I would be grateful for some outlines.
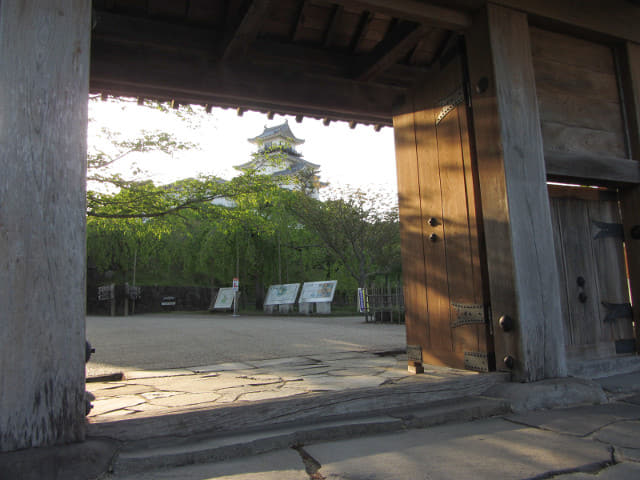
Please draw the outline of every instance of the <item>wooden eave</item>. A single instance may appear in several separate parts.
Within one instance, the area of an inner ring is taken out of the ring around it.
[[[90,85],[92,93],[175,101],[180,104],[201,104],[316,117],[326,121],[341,120],[379,125],[391,125],[393,108],[417,79],[422,78],[436,60],[450,29],[463,29],[471,23],[470,13],[413,0],[394,2],[373,1],[275,0],[240,1],[236,0],[148,0],[144,1],[94,0],[92,63]]]
[[[416,84],[423,84],[449,46],[472,25],[474,15],[488,0],[107,0],[94,0],[90,88],[92,93],[173,101],[177,104],[199,104],[294,115],[321,118],[327,123],[335,120],[391,126],[394,108]],[[562,29],[573,29],[640,43],[640,8],[630,0],[583,0],[578,8],[570,0],[491,0],[495,3],[530,13],[530,22]]]

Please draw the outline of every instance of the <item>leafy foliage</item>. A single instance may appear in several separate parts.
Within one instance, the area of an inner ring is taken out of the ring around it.
[[[361,287],[366,285],[369,278],[378,275],[398,274],[400,264],[399,237],[399,224],[397,208],[385,205],[383,196],[368,194],[356,188],[356,190],[338,192],[333,198],[323,202],[298,193],[294,195],[288,209],[304,226],[317,235],[323,244],[340,262]]]
[[[144,132],[138,139],[127,139],[108,131],[102,131],[111,144],[108,151],[93,150],[89,158],[87,205],[87,245],[89,265],[97,282],[108,281],[154,285],[228,285],[232,277],[239,275],[244,289],[252,288],[251,296],[260,307],[266,286],[271,284],[336,279],[342,289],[351,290],[371,282],[378,276],[399,278],[400,266],[398,214],[393,202],[383,196],[356,190],[334,190],[327,201],[322,202],[311,197],[318,180],[314,171],[299,172],[289,183],[297,185],[297,192],[278,187],[283,180],[249,170],[229,181],[212,176],[184,179],[162,187],[145,178],[145,172],[133,170],[134,178],[124,178],[111,170],[114,164],[135,152],[154,152],[165,154],[194,147],[163,131]],[[269,162],[278,162],[278,156],[290,154],[287,145],[269,150]]]

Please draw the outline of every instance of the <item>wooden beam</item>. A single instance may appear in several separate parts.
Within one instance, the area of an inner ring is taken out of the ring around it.
[[[633,232],[640,223],[640,185],[621,189],[620,194],[620,201],[627,256],[627,264],[636,337],[636,350],[640,349],[640,241]],[[618,53],[619,73],[624,99],[630,154],[636,163],[640,163],[640,44],[628,42]]]
[[[430,27],[409,22],[401,22],[383,39],[370,55],[369,55],[355,67],[354,78],[363,81],[367,81],[380,74],[398,61],[402,56],[407,54],[431,29]]]
[[[203,54],[210,52],[213,46],[222,40],[222,33],[199,27],[173,24],[159,21],[102,12],[96,12],[95,17],[95,26],[92,32],[93,39],[106,40],[116,44],[125,45],[134,45],[138,47],[149,47],[161,49],[168,52],[192,53]]]
[[[640,161],[640,43],[635,43],[627,42],[622,49],[620,47],[616,53],[619,70],[620,83],[621,83],[627,128],[628,141],[631,158]]]
[[[455,30],[463,30],[467,28],[471,25],[471,16],[465,12],[458,10],[425,3],[415,0],[331,0],[331,3],[341,5],[346,8],[367,10],[377,13],[381,13],[405,20],[416,22],[427,25]]]
[[[294,64],[296,68],[303,68],[306,73],[342,77],[347,77],[353,59],[348,55],[337,52],[330,52],[322,48],[299,44],[283,43],[272,40],[264,39],[252,46],[249,51],[251,58],[257,60],[261,63],[287,65],[290,69]]]
[[[241,20],[234,31],[230,33],[229,38],[223,51],[222,58],[226,61],[232,57],[245,56],[249,47],[255,40],[259,32],[261,22],[263,22],[270,4],[270,0],[253,0],[247,8]]]
[[[276,99],[266,100],[256,98],[242,100],[229,96],[222,95],[218,96],[213,93],[190,91],[184,91],[176,92],[174,88],[156,87],[148,85],[131,83],[123,84],[96,79],[91,82],[90,90],[91,94],[104,93],[115,98],[120,97],[136,97],[144,92],[145,98],[166,102],[179,95],[180,104],[203,105],[209,105],[226,109],[236,109],[240,107],[247,111],[265,112],[271,110],[277,111],[281,115],[298,116],[301,120],[306,117],[321,119],[329,115],[336,121],[343,121],[348,122],[353,121],[367,125],[376,124],[384,126],[392,126],[391,116],[386,120],[377,117],[366,111],[340,112],[331,111],[321,105],[301,105],[289,104],[285,105]]]
[[[354,60],[352,56],[338,52],[332,52],[316,47],[304,45],[295,45],[288,43],[280,43],[272,40],[262,39],[250,48],[249,53],[252,59],[257,60],[262,64],[279,65],[281,69],[296,72],[303,69],[306,74],[334,77],[344,79],[353,79],[353,66]],[[428,73],[430,69],[420,66],[410,66],[402,64],[394,63],[375,76],[368,79],[369,84],[393,85],[399,90],[411,87],[416,79]]]
[[[527,19],[523,13],[490,4],[480,13],[467,37],[471,86],[479,85],[472,97],[478,164],[496,351],[498,368],[504,369],[503,357],[510,355],[515,358],[514,373],[519,380],[530,381],[567,375],[561,303],[558,293],[560,289],[546,180],[546,174]],[[498,321],[503,314],[515,319],[516,327],[512,332],[503,332]]]
[[[602,185],[619,185],[640,184],[640,163],[634,160],[573,153],[563,153],[547,151],[544,153],[547,175],[550,180],[570,183]]]
[[[579,2],[563,0],[491,0],[495,3],[530,13],[535,18],[536,22],[541,21],[545,24],[549,21],[564,25],[570,28],[578,27],[587,31],[600,33],[612,38],[628,40],[640,44],[640,9],[627,0],[583,0]]]
[[[91,91],[125,92],[151,99],[153,94],[200,103],[235,105],[244,105],[255,108],[287,112],[294,111],[307,114],[370,123],[391,124],[393,103],[403,90],[301,73],[296,73],[294,82],[290,73],[277,66],[270,68],[247,65],[241,66],[218,63],[209,66],[199,58],[168,57],[160,52],[147,51],[143,56],[135,47],[114,49],[110,44],[97,41],[92,44]]]

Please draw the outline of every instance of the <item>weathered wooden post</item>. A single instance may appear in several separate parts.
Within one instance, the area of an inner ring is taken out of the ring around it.
[[[490,4],[485,11],[476,16],[467,40],[478,168],[487,256],[487,261],[495,342],[497,368],[513,368],[518,379],[531,381],[562,376],[567,374],[559,278],[557,268],[546,179],[546,172],[527,17],[525,13]],[[500,319],[508,317],[513,323],[510,329],[503,328]]]
[[[8,0],[0,2],[0,200],[0,391],[0,451],[79,441],[84,438],[85,410],[85,214],[86,138],[91,4],[85,0]]]
[[[638,208],[640,204],[640,186],[634,185],[621,190],[620,200],[627,252],[628,272],[633,307],[633,318],[635,323],[636,349],[640,350],[640,308],[637,308],[640,298],[640,249],[639,234],[637,225],[640,225],[640,212]],[[618,61],[621,72],[621,82],[626,95],[625,109],[628,122],[629,147],[632,160],[640,161],[640,43],[625,42],[624,48],[619,49]]]

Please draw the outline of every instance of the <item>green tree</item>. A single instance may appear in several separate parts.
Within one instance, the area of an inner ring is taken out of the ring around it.
[[[228,182],[213,176],[184,179],[168,185],[156,185],[145,177],[145,173],[135,168],[126,179],[111,167],[135,152],[165,154],[196,147],[162,131],[143,131],[139,138],[130,139],[105,130],[103,134],[110,144],[101,150],[93,149],[89,158],[87,208],[87,247],[90,264],[100,273],[109,272],[115,282],[132,282],[135,265],[137,284],[192,285],[228,286],[232,277],[239,273],[245,290],[261,308],[266,285],[336,278],[342,287],[348,289],[366,285],[378,275],[400,275],[399,242],[397,208],[384,196],[366,194],[359,190],[336,191],[328,201],[322,202],[309,197],[319,182],[313,171],[298,173],[290,179],[274,178],[248,170]],[[269,149],[269,162],[277,162],[289,152],[286,146]],[[298,186],[294,192],[279,187],[278,183]],[[161,104],[150,108],[159,108],[169,114],[177,112]],[[186,111],[184,121],[192,121],[193,115]]]
[[[397,208],[392,205],[382,195],[372,195],[358,189],[338,192],[333,198],[322,202],[297,192],[293,193],[288,204],[288,209],[306,228],[315,233],[325,247],[342,265],[360,287],[366,286],[368,280],[377,275],[398,274],[400,269],[399,228]]]

